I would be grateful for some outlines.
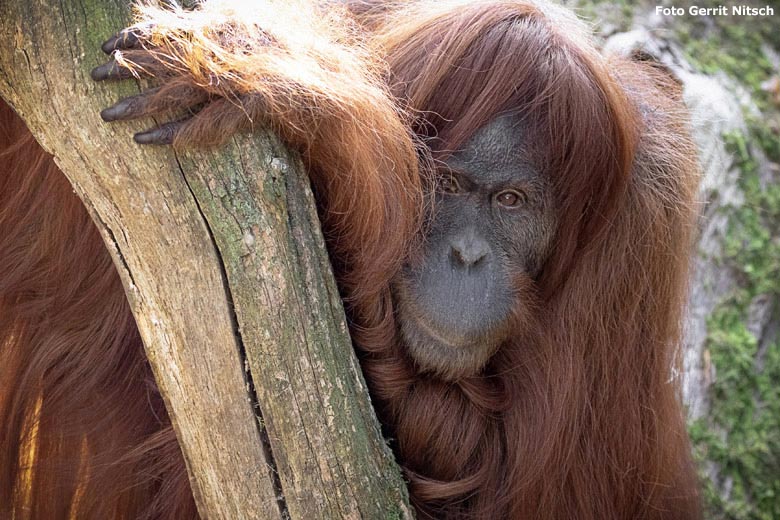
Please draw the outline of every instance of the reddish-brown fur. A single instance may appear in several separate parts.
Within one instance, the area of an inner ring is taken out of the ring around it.
[[[144,64],[166,80],[156,105],[177,105],[184,88],[244,101],[242,110],[229,103],[208,110],[177,138],[177,144],[213,144],[227,133],[250,126],[247,115],[263,119],[304,152],[322,203],[323,222],[352,324],[352,333],[380,418],[388,425],[420,516],[463,518],[689,519],[698,517],[698,495],[673,368],[677,367],[678,345],[695,208],[696,167],[676,84],[650,66],[600,57],[576,23],[558,9],[517,1],[494,1],[441,7],[441,2],[382,9],[370,2],[354,2],[353,11],[372,33],[365,41],[357,24],[340,22],[339,44],[306,55],[314,75],[292,84],[278,64],[295,52],[284,40],[290,34],[265,32],[255,41],[240,31],[252,25],[229,21],[232,31],[199,32],[197,43],[212,52],[190,53],[163,23],[151,34],[162,62]],[[0,112],[3,175],[0,179],[0,437],[0,467],[0,513],[20,518],[191,517],[196,515],[178,447],[153,382],[119,280],[95,229],[65,180],[6,106]],[[397,337],[389,281],[411,250],[423,218],[423,189],[435,161],[501,112],[518,111],[535,130],[533,147],[553,179],[560,224],[552,256],[534,287],[527,288],[524,326],[500,350],[482,374],[450,383],[417,373]],[[249,59],[243,49],[261,40],[271,58]],[[291,106],[287,88],[318,108]],[[433,152],[419,145],[420,163],[410,125]],[[147,51],[130,51],[125,59],[141,63]],[[35,466],[23,468],[33,445]],[[312,127],[299,117],[320,117]],[[222,82],[202,81],[216,74]]]
[[[78,197],[51,158],[37,144],[19,118],[4,103],[0,108],[0,355],[0,517],[47,519],[74,518],[136,518],[145,509],[154,517],[184,518],[196,515],[187,478],[175,438],[143,353],[143,348],[120,281],[99,234]]]

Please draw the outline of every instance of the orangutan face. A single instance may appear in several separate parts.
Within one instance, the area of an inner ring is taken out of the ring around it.
[[[524,132],[514,116],[502,116],[481,128],[465,143],[461,150],[447,157],[440,175],[436,204],[424,242],[422,254],[403,268],[393,283],[401,334],[409,353],[421,370],[433,372],[446,379],[454,379],[478,373],[516,327],[532,298],[534,279],[539,273],[549,253],[556,225],[549,182],[522,147]]]

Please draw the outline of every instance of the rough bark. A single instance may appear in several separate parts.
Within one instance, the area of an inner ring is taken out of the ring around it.
[[[270,135],[242,136],[223,149],[176,155],[168,148],[141,148],[129,136],[152,122],[103,124],[98,115],[99,109],[138,89],[136,82],[111,85],[93,84],[88,71],[106,59],[99,50],[101,41],[128,21],[128,0],[1,0],[0,5],[0,95],[12,105],[67,176],[100,229],[121,276],[155,374],[184,453],[199,510],[204,518],[410,518],[404,482],[381,436],[350,341],[339,296],[334,283],[307,180],[299,160]]]

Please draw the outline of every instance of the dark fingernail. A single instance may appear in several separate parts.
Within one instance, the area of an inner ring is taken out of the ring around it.
[[[173,133],[165,128],[159,128],[135,134],[134,137],[135,142],[143,145],[147,144],[168,145],[172,143]]]
[[[109,122],[117,120],[116,119],[113,107],[109,107],[109,108],[104,109],[100,112],[100,116],[105,122]]]
[[[116,105],[105,109],[100,112],[100,115],[103,120],[107,122],[115,121],[121,118],[121,117],[125,111],[124,109],[121,109]]]
[[[117,38],[115,35],[104,42],[101,47],[102,51],[107,54],[111,54],[116,48],[116,44]]]
[[[151,131],[147,131],[134,134],[133,139],[138,144],[154,144],[154,130],[149,130]]]
[[[133,73],[128,69],[121,66],[112,60],[102,65],[97,67],[91,71],[91,77],[96,81],[100,81],[110,79],[114,79],[118,80],[127,79],[133,77]]]
[[[111,62],[109,62],[94,68],[91,72],[91,76],[94,81],[101,81],[107,79],[109,76]]]
[[[121,119],[130,119],[134,115],[135,97],[130,97],[121,100],[113,105],[102,110],[100,114],[104,121],[113,121]]]
[[[138,37],[132,30],[125,30],[113,36],[104,42],[101,48],[106,54],[110,54],[117,49],[126,49],[132,47],[138,43]]]

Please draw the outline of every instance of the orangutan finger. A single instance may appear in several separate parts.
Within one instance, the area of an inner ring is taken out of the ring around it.
[[[160,88],[155,88],[137,95],[127,97],[122,99],[113,105],[102,110],[100,113],[101,118],[107,122],[132,119],[141,117],[149,113],[149,100]]]
[[[104,53],[109,54],[118,49],[124,50],[126,49],[135,48],[139,42],[139,32],[137,28],[127,28],[117,33],[104,42],[101,47]]]
[[[176,135],[180,130],[189,120],[189,118],[163,124],[157,128],[134,134],[135,142],[142,145],[168,145],[172,144]]]
[[[91,76],[94,81],[113,80],[117,80],[128,79],[134,76],[133,72],[117,63],[113,58],[111,60],[101,65],[94,68],[91,72]]]
[[[123,98],[115,104],[102,110],[100,114],[103,120],[109,122],[113,121],[135,119],[151,115],[165,110],[188,109],[207,101],[209,96],[206,92],[201,89],[187,86],[177,89],[173,92],[168,92],[161,94],[162,88],[153,88],[136,95]]]

